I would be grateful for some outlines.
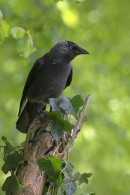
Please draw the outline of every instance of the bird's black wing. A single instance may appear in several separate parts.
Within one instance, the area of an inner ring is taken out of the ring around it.
[[[19,117],[22,112],[24,108],[26,102],[28,89],[34,78],[39,71],[41,67],[42,65],[43,67],[44,61],[44,57],[43,57],[41,58],[40,58],[36,61],[34,65],[30,71],[25,84],[22,95],[20,103],[19,111],[18,115]]]
[[[71,67],[70,73],[67,80],[65,88],[67,87],[71,84],[73,73],[73,69]]]

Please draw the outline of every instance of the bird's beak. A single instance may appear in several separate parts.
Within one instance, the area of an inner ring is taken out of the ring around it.
[[[82,48],[78,46],[77,49],[79,55],[82,54],[89,54],[89,52]]]

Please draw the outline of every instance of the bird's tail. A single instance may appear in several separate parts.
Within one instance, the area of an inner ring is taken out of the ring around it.
[[[37,108],[38,110],[37,105],[38,104],[34,103],[27,101],[27,102],[23,110],[18,119],[16,123],[16,127],[17,129],[18,130],[23,133],[27,133],[29,126],[34,119],[36,116],[37,118]],[[45,104],[42,108],[42,110],[45,110]]]
[[[23,110],[18,119],[16,123],[16,126],[17,130],[18,130],[23,133],[27,133],[28,128],[29,124],[29,119],[27,109],[27,102]]]
[[[37,117],[39,109],[40,110],[45,111],[46,107],[46,105],[45,104],[41,104],[33,103],[29,101],[28,100],[23,110],[18,119],[16,123],[16,126],[17,130],[18,130],[23,133],[27,133],[29,126],[33,120]]]

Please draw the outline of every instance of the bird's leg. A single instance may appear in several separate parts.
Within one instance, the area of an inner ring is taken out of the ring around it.
[[[36,103],[37,117],[38,120],[42,123],[43,123],[46,115],[45,112],[46,108],[45,104],[44,106],[41,107],[43,108],[40,107],[38,103]]]

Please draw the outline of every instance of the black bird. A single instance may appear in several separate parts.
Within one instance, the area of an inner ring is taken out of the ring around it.
[[[18,116],[19,117],[16,123],[16,127],[19,131],[23,133],[27,133],[28,128],[33,119],[37,116],[37,112],[43,109],[48,102],[48,98],[59,98],[59,97],[65,88],[71,84],[72,78],[72,67],[70,63],[77,55],[84,54],[89,54],[89,52],[84,49],[80,47],[76,44],[70,41],[61,41],[63,42],[58,42],[50,51],[36,61],[30,72],[28,76],[23,90],[22,97],[20,102],[20,106]]]

